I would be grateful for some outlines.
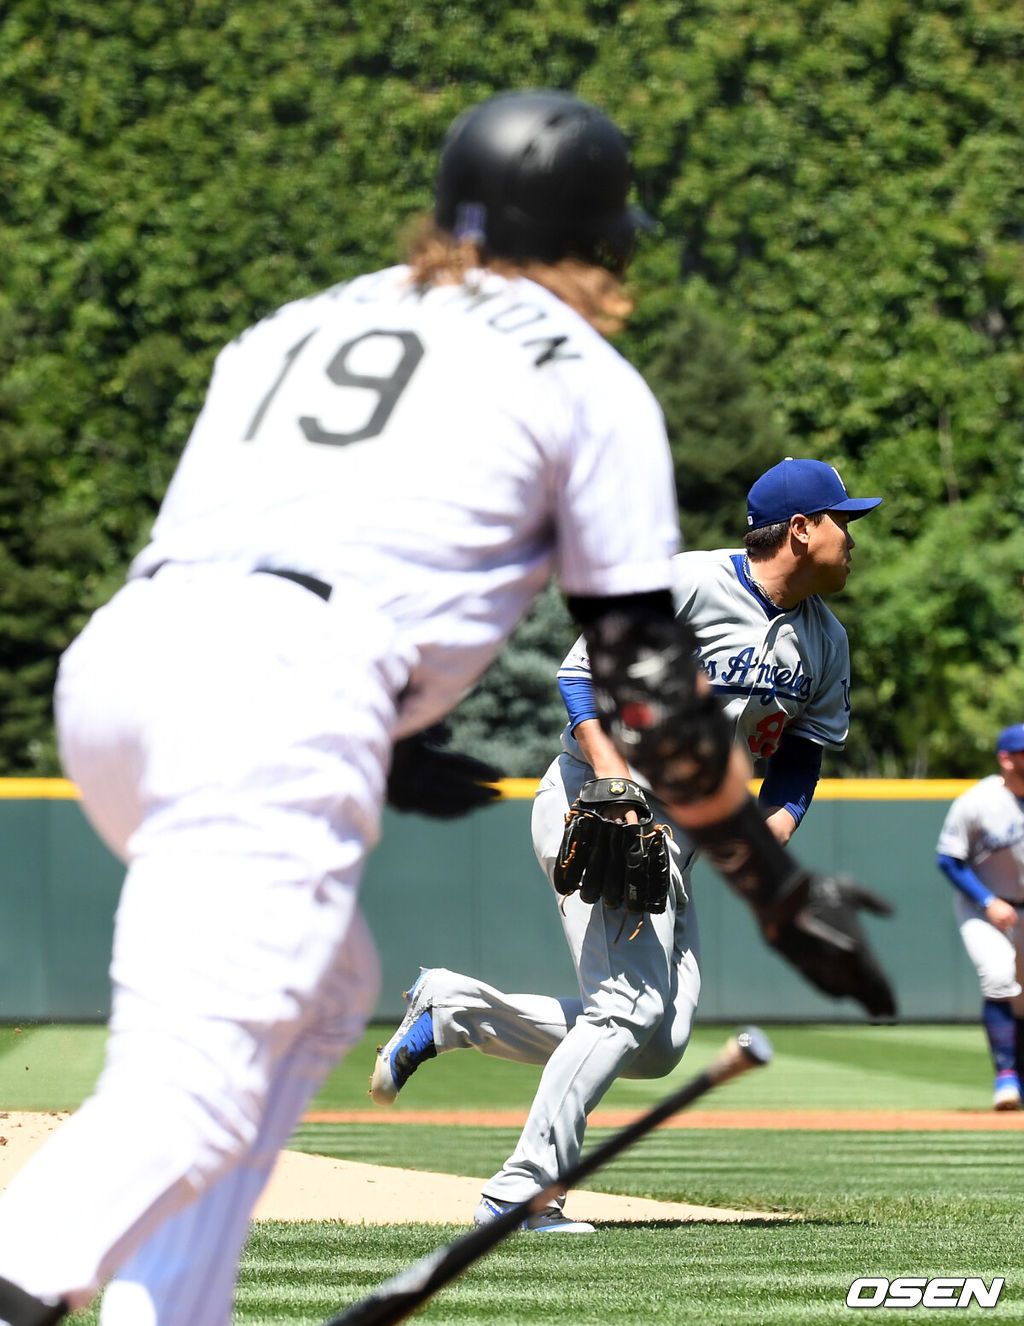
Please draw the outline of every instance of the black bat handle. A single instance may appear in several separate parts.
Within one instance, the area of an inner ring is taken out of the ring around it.
[[[515,1229],[525,1218],[536,1198],[511,1209],[484,1225],[475,1228],[453,1242],[436,1249],[381,1285],[369,1295],[326,1322],[323,1326],[391,1326],[406,1319],[410,1311],[483,1255]]]

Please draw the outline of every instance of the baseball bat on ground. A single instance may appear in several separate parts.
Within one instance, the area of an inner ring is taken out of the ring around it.
[[[496,1218],[428,1254],[325,1323],[324,1326],[391,1326],[406,1319],[429,1298],[518,1228],[528,1215],[540,1211],[669,1118],[717,1086],[751,1068],[770,1063],[773,1053],[771,1043],[761,1029],[752,1026],[734,1034],[707,1068],[656,1105],[591,1150],[547,1188]]]

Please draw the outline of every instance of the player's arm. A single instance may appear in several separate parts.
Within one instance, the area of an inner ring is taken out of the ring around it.
[[[940,852],[937,856],[937,865],[942,872],[957,889],[981,908],[989,922],[1005,933],[1012,929],[1018,919],[1016,907],[993,894],[979,878],[968,862]]]
[[[808,809],[820,776],[823,752],[821,746],[805,737],[784,732],[777,751],[766,761],[765,774],[759,794],[759,801],[767,822],[780,843],[787,843]]]
[[[629,776],[628,765],[601,726],[589,672],[578,659],[571,670],[558,678],[559,690],[567,711],[569,726],[584,760],[594,769],[595,778]]]
[[[589,670],[578,659],[567,675],[560,675],[558,681],[559,689],[568,714],[569,726],[584,761],[592,767],[594,779],[615,778],[633,778],[628,765],[604,730],[599,720]],[[625,808],[619,813],[610,806],[604,808],[606,816],[636,824],[638,816],[635,810]]]
[[[580,722],[572,729],[581,753],[586,761],[592,768],[596,778],[617,777],[631,777],[628,765],[604,730],[597,717]]]
[[[664,591],[618,598],[570,598],[569,607],[583,627],[587,642],[596,707],[603,726],[621,755],[650,781],[653,790],[706,855],[712,865],[753,909],[766,940],[824,993],[858,998],[873,1015],[889,1015],[895,1008],[890,986],[870,951],[856,916],[858,906],[888,914],[890,906],[849,881],[814,875],[801,866],[774,837],[747,788],[752,768],[746,752],[733,741],[730,726],[699,664],[698,642],[692,628],[676,614],[671,592]]]

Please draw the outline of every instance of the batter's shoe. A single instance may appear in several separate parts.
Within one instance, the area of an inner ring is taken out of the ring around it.
[[[590,1223],[572,1220],[566,1217],[561,1207],[553,1205],[539,1212],[527,1216],[518,1227],[522,1231],[562,1233],[595,1233],[595,1227]],[[503,1203],[483,1195],[474,1215],[474,1225],[478,1226],[487,1225],[511,1209],[514,1203]]]
[[[0,1276],[0,1323],[9,1326],[54,1326],[67,1316],[68,1310],[61,1300],[55,1304],[46,1302],[31,1295],[9,1281]]]
[[[370,1095],[374,1103],[383,1106],[392,1105],[411,1074],[426,1060],[436,1056],[430,1000],[431,969],[421,969],[420,975],[405,995],[409,1007],[396,1032],[384,1046],[379,1048],[370,1083]]]
[[[1015,1070],[1002,1070],[996,1074],[993,1097],[993,1108],[998,1111],[1010,1111],[1022,1109],[1022,1098],[1020,1080]]]

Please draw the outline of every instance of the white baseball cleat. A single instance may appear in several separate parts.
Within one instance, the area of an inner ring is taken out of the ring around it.
[[[1014,1070],[1002,1070],[996,1076],[993,1097],[993,1108],[998,1111],[1020,1110],[1022,1104],[1021,1084],[1017,1074]]]
[[[392,1105],[405,1082],[424,1060],[435,1057],[438,1052],[434,1041],[429,988],[432,969],[421,969],[419,977],[405,995],[408,1002],[407,1012],[393,1035],[385,1045],[379,1048],[372,1075],[369,1093],[374,1103],[383,1106]]]
[[[553,1205],[527,1217],[517,1226],[520,1230],[535,1232],[588,1233],[596,1233],[594,1225],[586,1222],[574,1221],[567,1217],[559,1206]],[[515,1203],[505,1203],[483,1196],[474,1214],[474,1225],[479,1226],[489,1224],[512,1208]]]

